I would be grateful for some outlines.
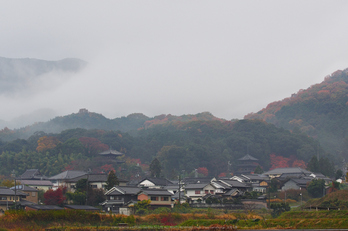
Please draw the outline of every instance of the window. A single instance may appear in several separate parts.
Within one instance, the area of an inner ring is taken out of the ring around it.
[[[214,194],[214,190],[210,190],[210,194]]]
[[[209,192],[209,190],[205,190],[205,194],[208,194]]]
[[[32,197],[35,197],[36,196],[36,192],[32,192]]]
[[[7,200],[7,197],[1,197],[1,200]]]
[[[161,201],[169,201],[169,198],[167,197],[161,197]]]
[[[200,190],[196,190],[195,193],[196,194],[200,194]]]
[[[114,196],[110,196],[110,200],[114,200]]]
[[[91,189],[92,188],[96,189],[97,187],[97,185],[91,185]]]
[[[151,196],[150,200],[153,201],[158,201],[158,197],[155,197]]]

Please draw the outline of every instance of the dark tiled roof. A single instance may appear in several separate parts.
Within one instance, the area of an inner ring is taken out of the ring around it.
[[[148,177],[144,179],[139,182],[138,185],[142,183],[143,181],[147,180],[153,183],[157,186],[163,186],[172,185],[174,184],[170,181],[164,178],[154,178]]]
[[[231,186],[231,187],[236,188],[249,188],[250,186],[244,183],[242,183],[236,180],[220,180],[220,182],[224,183]]]
[[[88,181],[91,182],[106,182],[107,180],[108,175],[106,174],[88,174]],[[85,175],[80,176],[67,180],[67,182],[76,182],[82,179],[87,179],[87,174]]]
[[[236,194],[238,195],[240,193],[238,189],[234,188],[230,190],[223,194],[226,196],[230,196]]]
[[[27,170],[21,175],[19,179],[47,179],[47,177],[41,174],[39,170],[37,169],[29,169]]]
[[[159,195],[160,196],[171,196],[172,194],[166,190],[156,189],[143,189],[139,192],[142,193],[144,193],[150,196],[154,195],[155,196]]]
[[[21,184],[32,186],[53,186],[53,183],[51,181],[47,180],[20,180]]]
[[[32,208],[38,210],[60,210],[64,209],[64,208],[54,205],[26,205],[26,207]]]
[[[105,195],[123,195],[127,194],[134,195],[138,194],[141,190],[141,188],[137,187],[118,186],[116,186],[112,188],[112,189],[105,193]]]
[[[258,161],[258,159],[255,159],[257,158],[251,156],[248,154],[243,157],[237,160],[241,161],[250,160],[254,161]]]
[[[99,155],[104,156],[120,156],[124,155],[124,154],[115,150],[113,150],[109,149],[109,150],[99,153]]]
[[[15,191],[10,189],[6,187],[0,187],[0,195],[9,196],[15,196],[17,193],[17,196],[26,196],[26,194],[19,191],[15,192]]]
[[[301,186],[307,186],[305,185],[312,180],[309,179],[290,179],[293,181],[298,185]]]
[[[68,170],[56,175],[49,178],[49,180],[66,180],[71,179],[84,175],[88,174],[87,173],[82,171],[76,171]]]
[[[245,174],[241,176],[242,178],[242,176],[247,179],[254,180],[258,180],[262,181],[265,180],[269,180],[269,177],[265,175],[253,174]]]
[[[65,205],[64,207],[69,209],[82,210],[89,210],[98,211],[101,210],[97,208],[92,206],[84,205]]]
[[[185,186],[185,189],[202,189],[208,185],[210,183],[200,183],[198,184],[189,184]]]
[[[293,167],[295,168],[277,168],[264,173],[262,174],[265,175],[282,174],[303,174],[307,175],[311,174],[311,172],[304,169],[297,167]]]
[[[183,179],[185,180],[183,180],[186,184],[190,184],[205,183],[210,183],[213,179],[208,177],[207,179],[207,177],[193,178],[187,178],[189,177]]]

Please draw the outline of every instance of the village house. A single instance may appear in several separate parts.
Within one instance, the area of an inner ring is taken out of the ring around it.
[[[34,188],[21,184],[22,185],[17,185],[13,187],[9,188],[14,191],[15,189],[17,192],[18,195],[18,192],[24,193],[26,196],[25,200],[33,203],[38,204],[38,190]]]
[[[172,201],[172,194],[166,190],[164,189],[142,189],[138,194],[137,199],[140,201],[147,200],[151,200],[150,205],[151,208],[154,209],[160,207],[166,207],[170,208],[173,206]]]
[[[138,194],[141,190],[142,189],[138,187],[122,186],[116,186],[105,192],[106,200],[100,204],[105,212],[108,212],[119,213],[119,208],[127,204],[131,201],[133,201],[137,202],[138,200]]]
[[[23,193],[19,191],[17,192],[6,187],[0,187],[0,212],[3,212],[7,210],[11,207],[16,203],[20,203],[20,201],[26,198],[26,194]]]
[[[141,180],[137,183],[137,187],[146,188],[151,188],[158,189],[162,188],[166,186],[173,185],[173,183],[165,178],[159,178],[147,177]]]
[[[67,181],[68,181],[77,177],[82,176],[87,174],[86,172],[82,171],[76,171],[68,170],[63,172],[49,178],[49,179],[53,184],[52,189],[56,190],[57,189],[60,187],[67,187]]]
[[[45,192],[53,188],[53,183],[51,181],[47,180],[19,180],[20,184],[29,186],[30,187],[34,188],[38,190],[43,190]]]

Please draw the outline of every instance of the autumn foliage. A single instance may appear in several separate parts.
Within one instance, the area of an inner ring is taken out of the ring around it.
[[[52,149],[56,147],[59,142],[60,144],[60,142],[57,137],[51,136],[42,136],[44,137],[40,137],[37,142],[38,144],[38,145],[36,149],[39,152],[44,152],[44,151]]]
[[[198,173],[201,174],[206,177],[207,175],[208,177],[208,173],[209,173],[207,168],[205,167],[199,167],[197,170]]]
[[[270,154],[271,167],[270,170],[278,168],[298,167],[306,169],[306,165],[304,161],[303,160],[299,160],[294,156],[289,157],[291,158],[287,158],[282,156],[278,156],[274,154]]]
[[[51,190],[46,191],[46,193],[44,193],[44,203],[47,205],[62,205],[66,198],[65,198],[63,194],[63,189],[61,188],[56,189],[58,190],[49,189]]]

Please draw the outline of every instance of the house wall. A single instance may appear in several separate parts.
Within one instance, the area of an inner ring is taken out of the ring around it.
[[[48,186],[36,185],[29,185],[28,183],[28,186],[39,190],[43,190],[45,192],[49,190],[50,189],[52,189],[52,186]]]
[[[38,192],[27,191],[24,191],[22,192],[28,195],[26,197],[25,200],[38,204]]]
[[[188,189],[186,190],[186,194],[184,194],[188,197],[202,197],[206,195],[207,194],[215,194],[215,188],[209,184],[208,185],[201,189]],[[196,191],[199,191],[198,195],[197,193],[196,195]],[[206,193],[206,190],[208,190],[208,193]]]
[[[148,195],[144,194],[139,194],[138,196],[138,200],[143,201],[144,200],[148,200],[149,199]]]
[[[150,196],[142,193],[138,195],[138,200],[142,201],[143,200],[151,200],[150,206],[151,205],[156,205],[171,206],[171,196]],[[152,200],[151,197],[155,197],[156,199],[157,200]],[[166,201],[165,199],[166,197]]]

